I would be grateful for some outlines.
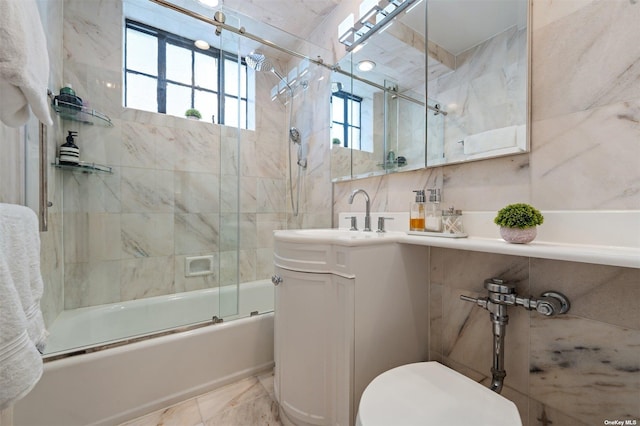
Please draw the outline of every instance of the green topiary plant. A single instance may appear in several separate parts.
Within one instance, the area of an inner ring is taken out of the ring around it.
[[[517,203],[508,205],[500,210],[494,220],[494,223],[502,227],[511,228],[518,228],[522,229],[531,228],[543,224],[544,218],[540,211],[530,205],[523,203]]]
[[[202,117],[201,114],[197,109],[191,108],[186,110],[185,115],[187,117],[195,117],[199,119],[203,118]]]

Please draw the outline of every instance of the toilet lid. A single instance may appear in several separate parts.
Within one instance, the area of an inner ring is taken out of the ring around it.
[[[358,426],[442,426],[522,426],[521,419],[514,403],[463,375],[437,362],[425,362],[400,366],[379,375],[367,386],[360,401],[358,415]]]

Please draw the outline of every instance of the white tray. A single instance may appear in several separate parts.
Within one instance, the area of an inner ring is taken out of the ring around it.
[[[452,238],[465,238],[469,236],[465,233],[446,233],[440,232],[420,231],[407,231],[408,235],[427,236],[437,237]]]

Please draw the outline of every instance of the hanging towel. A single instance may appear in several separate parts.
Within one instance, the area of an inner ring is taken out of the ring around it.
[[[35,0],[0,0],[0,121],[11,127],[19,127],[28,121],[31,109],[41,122],[47,125],[53,124],[48,103],[47,91],[49,72],[49,60],[46,39]]]
[[[7,408],[14,402],[27,394],[40,379],[43,369],[41,353],[44,349],[47,334],[39,304],[43,291],[43,281],[40,272],[40,243],[37,217],[33,211],[26,207],[0,203],[0,410]]]

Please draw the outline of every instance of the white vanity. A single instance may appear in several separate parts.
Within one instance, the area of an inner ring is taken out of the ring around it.
[[[427,359],[428,317],[427,248],[398,244],[397,239],[401,233],[352,232],[340,230],[294,230],[275,232],[275,277],[276,290],[275,327],[275,390],[284,425],[353,425],[358,402],[366,386],[379,374],[394,367]]]
[[[405,213],[371,213],[371,223],[375,223],[378,216],[393,217],[391,233],[348,231],[350,215],[340,214],[341,229],[275,231],[276,310],[275,315],[275,390],[284,425],[353,425],[360,396],[365,388],[377,375],[396,366],[427,360],[428,336],[428,247],[437,247],[636,268],[640,268],[640,211],[611,212],[545,212],[545,225],[540,229],[539,238],[531,244],[509,244],[498,238],[497,227],[491,223],[494,212],[465,212],[465,228],[471,237],[458,239],[407,235],[399,231],[409,220]],[[615,229],[604,230],[592,225],[596,223],[616,224]],[[362,225],[362,214],[355,214]]]

